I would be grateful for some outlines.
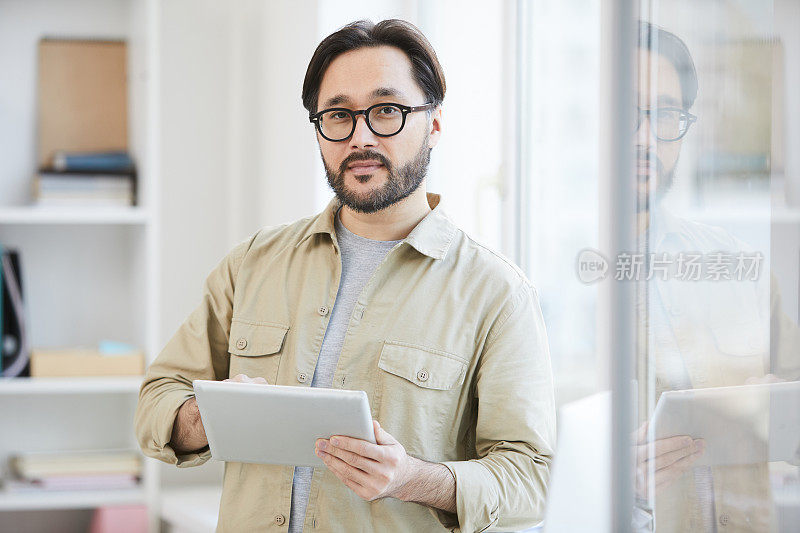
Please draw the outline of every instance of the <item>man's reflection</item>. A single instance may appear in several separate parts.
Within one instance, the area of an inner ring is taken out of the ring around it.
[[[723,526],[725,531],[768,531],[772,504],[766,463],[711,467],[695,466],[705,451],[704,441],[687,436],[676,436],[647,444],[647,421],[663,391],[726,386],[797,378],[797,345],[793,340],[796,330],[781,313],[776,291],[770,304],[767,271],[756,281],[704,276],[698,281],[677,279],[683,254],[692,253],[705,259],[723,253],[727,257],[756,252],[720,228],[677,217],[665,210],[662,199],[672,186],[683,141],[696,117],[690,112],[698,92],[696,69],[686,44],[673,34],[643,21],[639,33],[634,135],[638,235],[645,262],[637,293],[637,314],[640,318],[638,360],[640,428],[637,437],[637,509],[634,515],[637,528],[664,531],[714,531]],[[780,356],[770,362],[770,307],[774,310],[773,330],[786,332]],[[669,257],[668,276],[651,276],[655,260]]]

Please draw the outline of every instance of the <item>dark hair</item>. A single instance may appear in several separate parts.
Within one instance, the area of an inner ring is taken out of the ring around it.
[[[690,109],[696,98],[698,90],[698,85],[696,69],[687,45],[678,37],[672,33],[648,22],[639,21],[638,47],[656,52],[670,61],[677,71],[682,91],[682,102],[685,109]]]
[[[350,23],[328,36],[318,45],[309,63],[303,84],[302,101],[305,108],[311,113],[316,113],[318,102],[320,85],[324,74],[331,62],[338,56],[343,53],[365,47],[374,47],[384,45],[393,46],[405,52],[411,62],[414,78],[427,97],[425,103],[432,102],[437,106],[442,103],[446,88],[444,74],[433,47],[419,29],[409,22],[397,19],[388,19],[375,24],[369,20],[361,20]]]

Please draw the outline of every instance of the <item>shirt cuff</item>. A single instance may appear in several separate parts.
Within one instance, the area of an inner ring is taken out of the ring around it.
[[[489,470],[477,460],[453,461],[441,463],[450,470],[456,481],[456,503],[458,523],[459,527],[453,531],[468,532],[478,532],[486,530],[499,519],[499,502],[494,487],[496,480]]]
[[[155,416],[154,441],[154,457],[182,468],[202,465],[212,457],[208,446],[193,453],[177,454],[172,447],[168,444],[171,439],[173,427],[180,407],[189,399],[195,395],[192,389],[183,389],[168,392],[158,399]]]

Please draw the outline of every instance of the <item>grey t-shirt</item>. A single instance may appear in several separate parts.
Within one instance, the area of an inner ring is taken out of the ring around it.
[[[339,287],[329,323],[324,337],[311,385],[313,387],[330,388],[343,344],[352,312],[356,302],[363,288],[386,255],[399,241],[379,241],[365,238],[354,234],[344,227],[337,212],[335,222],[335,230],[341,254],[342,269]],[[313,467],[296,467],[294,471],[290,516],[288,529],[290,533],[300,533],[303,529],[313,471]]]

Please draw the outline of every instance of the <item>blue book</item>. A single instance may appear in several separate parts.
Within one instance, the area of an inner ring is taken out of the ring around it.
[[[109,151],[105,152],[58,152],[54,155],[53,164],[56,171],[63,172],[129,172],[134,169],[134,165],[133,161],[128,153],[124,151]]]

